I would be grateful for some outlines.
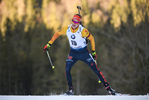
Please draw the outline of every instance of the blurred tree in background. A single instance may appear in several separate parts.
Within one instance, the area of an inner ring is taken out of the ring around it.
[[[54,71],[51,67],[47,55],[43,51],[44,45],[50,40],[54,33],[63,27],[70,24],[73,15],[77,13],[77,5],[81,6],[82,8],[81,12],[83,24],[93,35],[96,43],[97,61],[99,69],[101,70],[113,89],[119,92],[135,94],[145,94],[149,93],[149,86],[148,88],[149,80],[149,43],[149,0],[0,0],[0,95],[40,95],[59,94],[67,90],[67,82],[65,76],[65,64],[69,49],[69,44],[66,36],[60,36],[53,44],[49,52],[55,67]],[[87,65],[82,62],[78,61],[72,69],[73,82],[76,94],[107,94],[107,92],[102,84],[98,84],[98,78]],[[91,50],[90,44],[88,44],[89,50]]]

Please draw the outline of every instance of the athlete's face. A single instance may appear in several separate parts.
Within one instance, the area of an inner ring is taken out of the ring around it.
[[[75,29],[79,26],[80,22],[79,22],[75,19],[73,20],[72,21],[72,28]]]

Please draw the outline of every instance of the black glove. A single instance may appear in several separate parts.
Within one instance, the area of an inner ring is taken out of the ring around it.
[[[92,56],[95,61],[97,58],[97,56],[96,51],[92,51]]]
[[[51,46],[51,44],[46,44],[44,47],[44,51],[43,49],[44,52],[48,50],[49,50],[49,49]]]

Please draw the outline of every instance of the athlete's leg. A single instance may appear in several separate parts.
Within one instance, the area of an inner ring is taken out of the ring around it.
[[[68,58],[67,56],[66,65],[65,72],[67,80],[67,81],[69,88],[72,88],[73,87],[72,83],[72,79],[71,72],[70,73],[72,66],[73,68],[73,66],[77,61],[78,60],[74,58],[72,54],[69,54]]]
[[[85,55],[81,57],[81,60],[87,64],[89,67],[90,65],[90,67],[96,74],[104,85],[106,84],[107,86],[108,84],[102,72],[98,69],[97,65],[91,55],[87,50],[86,53],[85,51],[83,55]]]
[[[91,55],[88,51],[87,51],[83,53],[80,59],[84,62],[90,66],[90,67],[96,74],[104,85],[106,89],[110,94],[115,95],[116,91],[115,93],[115,90],[114,90],[110,87],[108,82],[106,80],[102,72],[101,73],[97,66],[94,60]]]

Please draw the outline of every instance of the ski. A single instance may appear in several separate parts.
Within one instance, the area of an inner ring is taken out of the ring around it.
[[[60,94],[60,96],[73,96],[75,94],[71,94],[64,93]]]
[[[115,93],[115,96],[129,96],[131,94],[127,94],[119,93]],[[114,95],[113,94],[113,96],[114,96]]]

